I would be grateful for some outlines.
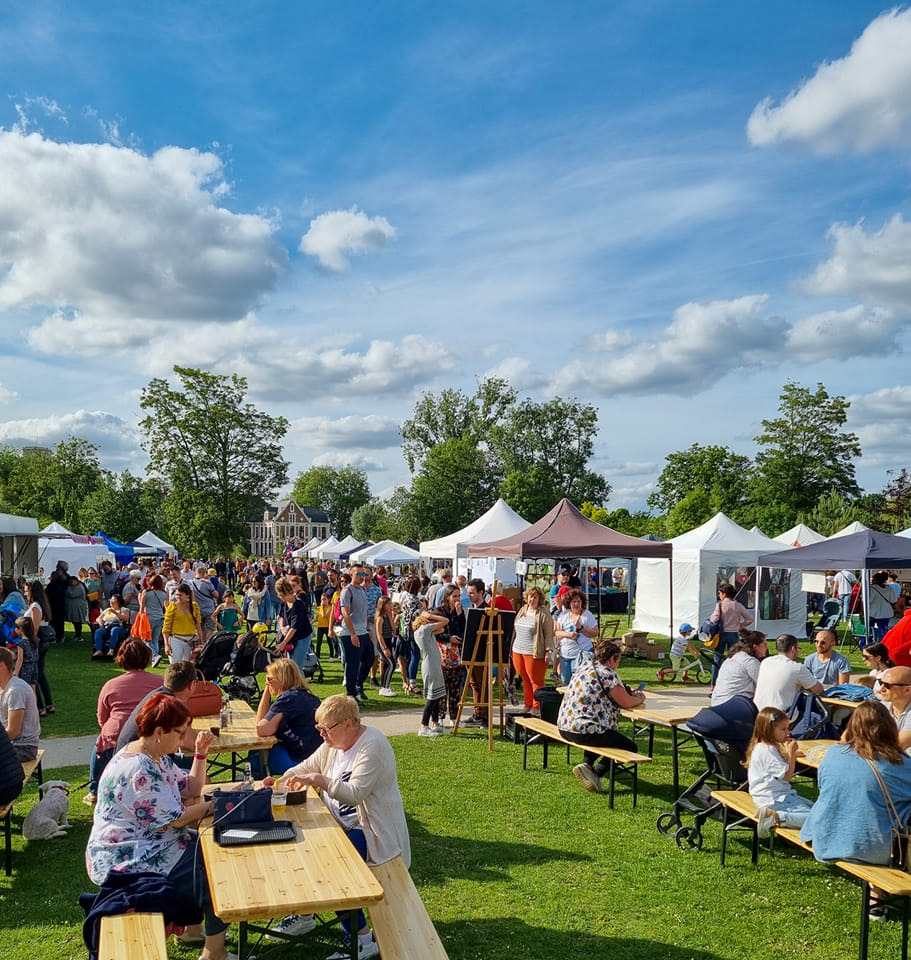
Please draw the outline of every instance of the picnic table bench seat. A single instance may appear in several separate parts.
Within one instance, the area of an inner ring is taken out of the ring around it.
[[[429,916],[418,891],[402,858],[398,856],[384,863],[369,868],[383,887],[384,897],[367,908],[376,941],[379,947],[382,960],[412,960],[417,957],[427,960],[448,960],[448,956],[441,940]]]
[[[15,802],[21,798],[17,797],[5,805],[0,806],[0,819],[3,823],[5,852],[5,876],[10,876],[12,872],[12,812]],[[22,762],[22,766],[24,774],[23,787],[37,771],[38,784],[43,783],[43,773],[41,765],[46,750],[40,749],[34,759]]]
[[[167,953],[164,920],[162,913],[134,913],[106,916],[101,918],[98,960],[167,960]]]
[[[525,730],[523,741],[523,769],[527,769],[528,745],[539,741],[543,742],[543,768],[547,768],[549,743],[553,741],[567,746],[567,762],[570,763],[570,749],[575,748],[584,750],[609,760],[609,807],[613,808],[614,804],[615,784],[617,776],[628,777],[631,781],[633,793],[633,806],[636,807],[638,791],[638,764],[652,762],[651,757],[623,749],[617,748],[582,745],[564,738],[556,725],[537,717],[515,717],[515,724]]]

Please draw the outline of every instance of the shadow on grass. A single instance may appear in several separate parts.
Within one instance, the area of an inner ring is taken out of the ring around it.
[[[429,832],[418,820],[407,817],[413,857],[412,874],[417,882],[439,883],[447,879],[463,879],[481,882],[512,881],[511,870],[516,866],[539,864],[555,861],[570,862],[591,862],[592,857],[560,849],[531,844],[520,839],[515,841],[492,841]],[[425,872],[419,864],[427,867]]]
[[[528,960],[591,960],[595,958],[620,958],[624,960],[721,960],[717,954],[676,944],[624,936],[618,937],[534,926],[512,917],[460,921],[434,924],[451,960]]]

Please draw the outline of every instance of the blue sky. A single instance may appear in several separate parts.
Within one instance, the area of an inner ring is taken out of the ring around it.
[[[524,397],[576,396],[601,410],[596,463],[616,488],[611,505],[641,506],[667,454],[693,443],[725,443],[746,454],[787,378],[849,396],[864,451],[858,478],[869,491],[882,488],[887,470],[909,465],[911,389],[904,346],[911,317],[911,10],[861,2],[744,3],[318,3],[68,4],[37,1],[0,10],[0,319],[6,350],[0,369],[0,441],[51,444],[73,432],[97,442],[106,466],[143,468],[136,425],[140,388],[178,363],[248,376],[252,401],[293,421],[286,448],[293,474],[314,462],[363,466],[378,494],[408,479],[395,431],[418,395],[494,373],[508,377]]]

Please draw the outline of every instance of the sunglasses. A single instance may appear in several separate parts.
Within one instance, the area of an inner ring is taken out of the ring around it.
[[[888,682],[880,680],[880,687],[886,689],[890,689],[894,687],[906,687],[911,686],[911,684],[907,683],[902,683]]]

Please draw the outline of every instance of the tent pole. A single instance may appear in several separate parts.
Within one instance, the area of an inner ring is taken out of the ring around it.
[[[870,582],[870,572],[869,568],[865,568],[862,572],[862,598],[864,613],[865,635],[865,645],[871,643],[869,608]]]
[[[754,629],[759,630],[759,586],[761,579],[761,573],[762,567],[758,566],[754,568],[754,622],[753,620]]]
[[[674,624],[673,591],[673,571],[672,558],[669,556],[669,590],[670,622],[669,637],[672,642],[674,638]]]

